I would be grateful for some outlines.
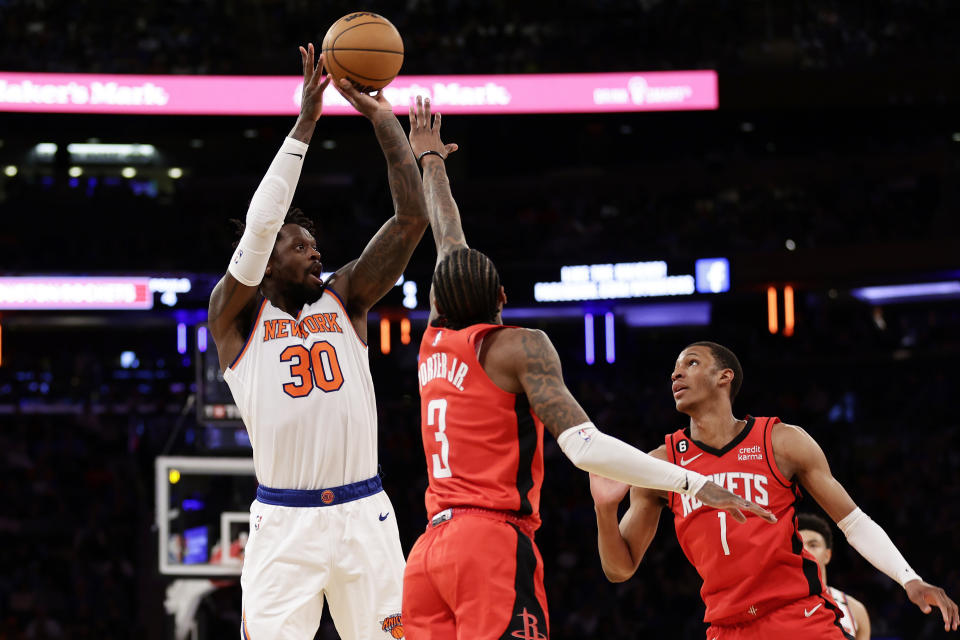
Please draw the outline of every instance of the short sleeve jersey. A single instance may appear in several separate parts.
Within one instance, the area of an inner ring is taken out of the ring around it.
[[[543,478],[543,424],[534,414],[525,395],[506,392],[494,384],[486,374],[478,358],[481,342],[490,332],[503,329],[502,325],[478,324],[459,330],[430,326],[424,334],[419,352],[418,373],[421,401],[421,428],[429,482],[425,498],[428,517],[450,507],[477,507],[513,512],[518,516],[530,516],[538,527],[540,494]]]

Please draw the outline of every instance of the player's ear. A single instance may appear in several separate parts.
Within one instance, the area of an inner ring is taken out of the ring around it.
[[[498,292],[498,311],[503,309],[507,302],[507,298],[504,287],[501,285]]]
[[[832,558],[832,549],[829,549],[829,548],[825,550],[824,559],[824,565],[828,565]]]
[[[732,383],[735,376],[733,370],[729,368],[721,369],[718,381],[719,385],[729,385]]]

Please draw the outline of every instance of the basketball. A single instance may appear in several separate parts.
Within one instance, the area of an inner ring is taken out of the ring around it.
[[[328,30],[321,45],[326,70],[336,82],[346,77],[361,90],[367,92],[385,87],[396,77],[402,65],[404,53],[402,38],[392,23],[378,14],[367,12],[355,12],[338,19]]]

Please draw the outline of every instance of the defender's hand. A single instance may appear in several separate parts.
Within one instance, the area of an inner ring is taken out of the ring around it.
[[[417,96],[415,104],[410,106],[410,123],[409,140],[414,154],[418,159],[422,153],[432,150],[437,152],[445,159],[459,148],[456,143],[444,144],[440,138],[441,114],[436,112],[431,119],[431,108],[430,99]]]
[[[609,506],[616,506],[622,501],[630,489],[629,485],[604,477],[591,473],[589,474],[591,494],[596,505],[600,507]]]
[[[742,511],[748,511],[770,523],[776,522],[777,518],[769,511],[752,502],[745,500],[709,480],[695,495],[696,499],[708,506],[727,511],[737,522],[743,523],[747,520]]]
[[[356,88],[350,80],[343,78],[334,86],[357,111],[369,119],[373,120],[379,116],[389,115],[393,116],[393,110],[391,105],[386,99],[382,90],[378,91],[376,96],[362,92]]]
[[[311,42],[306,48],[300,45],[299,50],[301,54],[304,75],[300,117],[314,122],[318,120],[322,111],[322,101],[323,93],[330,82],[330,76],[322,74],[324,57],[322,53],[315,64],[314,57],[315,53],[314,46]]]
[[[910,600],[916,604],[924,613],[930,613],[933,606],[939,607],[943,617],[945,631],[957,630],[960,625],[960,614],[958,614],[958,605],[947,596],[943,589],[927,583],[916,578],[906,583],[904,587]]]

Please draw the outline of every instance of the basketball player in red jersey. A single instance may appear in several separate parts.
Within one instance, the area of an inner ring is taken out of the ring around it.
[[[671,377],[676,409],[690,417],[690,426],[667,435],[664,444],[652,452],[653,456],[702,473],[734,492],[770,509],[779,520],[771,527],[751,517],[741,526],[730,528],[728,514],[705,506],[700,500],[674,492],[627,486],[595,475],[590,476],[598,527],[598,542],[604,571],[610,581],[619,582],[633,576],[655,533],[662,507],[671,509],[680,546],[703,580],[701,595],[706,604],[707,640],[793,640],[850,638],[841,628],[837,606],[827,592],[813,555],[803,549],[794,507],[801,484],[838,524],[851,546],[879,570],[901,583],[910,599],[928,614],[934,606],[941,610],[946,631],[958,629],[958,607],[941,589],[925,582],[914,572],[883,530],[860,510],[832,474],[822,449],[805,431],[773,417],[736,419],[731,406],[742,381],[742,369],[735,355],[726,347],[710,342],[697,342],[682,350]],[[631,506],[618,524],[617,507],[629,490]]]
[[[483,254],[467,247],[444,167],[445,157],[457,147],[440,142],[440,114],[431,119],[428,102],[418,98],[416,108],[411,108],[410,143],[423,168],[425,196],[439,258],[432,281],[430,321],[421,344],[418,370],[421,395],[422,433],[429,480],[425,506],[431,522],[410,553],[404,579],[403,620],[408,637],[419,640],[520,638],[526,640],[542,640],[549,637],[542,560],[534,542],[534,533],[540,524],[539,499],[543,475],[543,431],[545,426],[576,466],[638,485],[668,489],[723,509],[740,522],[745,519],[740,509],[773,520],[768,512],[688,470],[653,458],[597,430],[564,385],[558,355],[544,332],[502,325],[501,310],[506,299],[493,263]]]

